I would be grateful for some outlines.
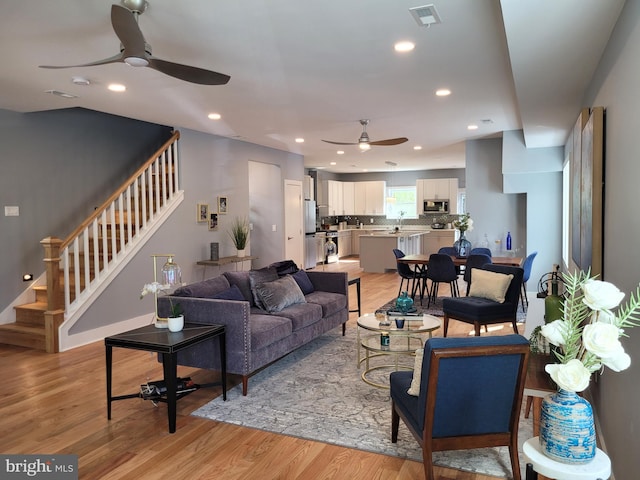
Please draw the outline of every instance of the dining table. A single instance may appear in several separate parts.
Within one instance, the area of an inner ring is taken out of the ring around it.
[[[397,259],[398,262],[413,265],[418,265],[422,267],[428,266],[430,254],[411,254]],[[491,258],[493,264],[512,266],[521,266],[523,258],[514,256],[492,256]],[[455,266],[465,266],[468,257],[463,257],[451,256],[452,259]]]
[[[428,254],[411,254],[397,259],[397,262],[410,265],[414,265],[414,271],[417,279],[419,277],[418,273],[425,271],[428,266],[430,255]],[[511,256],[492,256],[491,258],[493,264],[509,266],[522,266],[523,257]],[[467,257],[459,257],[452,254],[451,259],[456,267],[465,266],[467,261]],[[423,285],[416,290],[420,292],[420,298],[422,302],[424,291],[426,288],[426,278],[422,276],[423,280]]]

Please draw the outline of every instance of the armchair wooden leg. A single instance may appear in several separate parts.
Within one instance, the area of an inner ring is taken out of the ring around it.
[[[475,336],[477,336],[479,337],[481,333],[481,326],[478,322],[474,322],[474,326]]]
[[[529,416],[530,413],[533,400],[533,397],[531,396],[527,396],[526,400],[525,413],[524,418],[528,420]]]
[[[513,474],[513,480],[521,480],[521,474],[520,470],[518,454],[517,445],[517,437],[514,437],[511,442],[511,444],[509,447],[509,452],[511,461],[511,465]]]
[[[435,480],[433,472],[433,468],[432,455],[425,445],[423,445],[423,463],[425,476],[425,480]]]
[[[395,407],[395,403],[393,401],[392,403],[392,410],[391,439],[392,443],[397,443],[398,434],[399,426],[399,419],[400,419]]]
[[[443,336],[446,337],[447,337],[448,328],[449,324],[449,317],[445,314],[443,318]]]

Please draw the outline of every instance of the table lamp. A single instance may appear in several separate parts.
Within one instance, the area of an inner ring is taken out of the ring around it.
[[[182,284],[181,275],[181,270],[178,264],[173,261],[174,254],[152,254],[154,271],[154,283],[158,283],[162,286],[154,291],[155,315],[155,326],[158,328],[168,328],[168,319],[165,317],[159,317],[158,312],[158,290],[168,290]],[[167,259],[160,271],[161,279],[158,279],[157,258],[165,258]]]

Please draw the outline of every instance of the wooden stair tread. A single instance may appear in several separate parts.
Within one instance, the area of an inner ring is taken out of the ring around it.
[[[41,312],[47,311],[47,303],[45,302],[32,302],[34,303],[29,303],[15,306],[14,309],[20,309],[38,311],[43,311]]]
[[[0,325],[0,331],[5,331],[17,332],[31,335],[40,336],[45,336],[45,330],[44,326],[40,327],[30,326],[21,325],[16,323],[6,324]]]

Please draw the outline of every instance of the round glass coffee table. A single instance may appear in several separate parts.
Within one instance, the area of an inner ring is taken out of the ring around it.
[[[399,315],[385,316],[382,320],[387,320],[389,324],[381,324],[381,320],[373,312],[357,318],[357,365],[359,369],[363,362],[366,366],[361,375],[362,380],[368,384],[380,388],[389,388],[388,383],[384,384],[369,378],[371,372],[383,369],[392,368],[396,370],[403,369],[413,369],[413,365],[399,364],[400,356],[414,357],[416,349],[423,347],[425,335],[431,338],[432,332],[441,327],[440,318],[427,314],[412,316],[405,316]],[[393,357],[393,364],[387,363],[379,365],[371,365],[370,360],[379,357]],[[405,321],[401,328],[396,325],[396,319]],[[361,354],[364,349],[364,356]]]

